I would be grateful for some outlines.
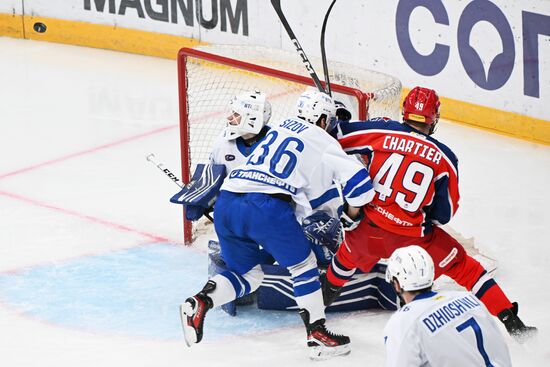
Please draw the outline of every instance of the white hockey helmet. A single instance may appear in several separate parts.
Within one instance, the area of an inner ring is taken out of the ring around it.
[[[240,94],[233,97],[229,104],[229,108],[231,113],[227,120],[226,126],[224,130],[224,136],[228,141],[247,134],[258,134],[269,120],[271,116],[271,103],[266,99],[266,95],[257,90],[251,93]]]
[[[324,115],[326,118],[326,123],[325,130],[330,131],[335,127],[336,117],[336,109],[334,101],[328,94],[310,88],[301,94],[297,102],[296,109],[297,117],[313,124],[317,124],[318,120]]]
[[[394,277],[398,280],[401,288],[405,291],[412,291],[424,289],[432,286],[434,279],[434,264],[432,258],[422,247],[415,245],[400,248],[395,250],[389,259],[386,271],[386,281],[390,284]]]

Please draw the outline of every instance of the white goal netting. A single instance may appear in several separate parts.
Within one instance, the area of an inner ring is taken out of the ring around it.
[[[213,143],[220,133],[225,124],[228,103],[233,96],[240,93],[249,92],[256,89],[266,93],[272,105],[272,122],[294,115],[294,109],[298,96],[312,83],[307,71],[296,53],[275,49],[260,47],[217,45],[196,47],[192,50],[182,48],[178,60],[179,75],[182,159],[182,175],[185,182],[196,163],[207,163]],[[401,82],[395,77],[348,64],[336,62],[328,62],[328,70],[334,98],[345,103],[352,113],[354,119],[365,119],[367,110],[370,117],[383,116],[398,119]],[[319,59],[310,59],[322,80],[322,65]],[[191,226],[186,222],[184,234],[186,243],[191,243]]]

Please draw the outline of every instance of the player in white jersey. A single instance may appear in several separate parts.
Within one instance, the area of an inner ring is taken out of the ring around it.
[[[387,354],[387,366],[396,367],[430,366],[445,367],[481,366],[504,367],[511,366],[509,351],[504,339],[493,318],[481,301],[470,292],[458,291],[433,292],[431,289],[434,277],[434,264],[429,254],[419,246],[413,245],[395,250],[389,260],[386,272],[386,281],[391,282],[405,305],[392,316],[383,331]]]
[[[204,215],[211,219],[209,215],[218,194],[224,176],[235,167],[244,163],[257,144],[265,135],[269,128],[267,124],[271,116],[271,105],[265,94],[255,89],[255,91],[236,95],[232,98],[229,104],[226,119],[226,125],[220,135],[214,143],[209,159],[209,165],[198,164],[191,180],[191,186],[187,185],[171,199],[172,202],[184,205],[186,219],[192,221],[198,220]]]
[[[295,299],[306,327],[308,346],[312,348],[311,358],[320,359],[349,353],[349,337],[332,334],[325,326],[325,317],[316,259],[295,215],[295,205],[311,206],[311,201],[319,199],[333,180],[341,183],[343,194],[349,204],[348,215],[353,218],[358,214],[359,208],[371,200],[374,193],[368,172],[358,160],[345,154],[338,144],[326,131],[335,121],[335,109],[333,99],[320,92],[307,91],[301,95],[297,105],[297,116],[286,119],[273,126],[252,153],[245,164],[237,167],[230,172],[223,185],[215,207],[215,226],[220,242],[222,256],[229,270],[213,277],[198,294],[187,299],[181,307],[182,316],[188,321],[183,325],[188,345],[201,341],[204,316],[210,308],[227,303],[238,297],[253,291],[260,285],[263,275],[259,262],[260,252],[259,243],[283,266],[287,268],[292,276]]]

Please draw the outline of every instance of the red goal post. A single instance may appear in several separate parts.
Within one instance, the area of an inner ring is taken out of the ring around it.
[[[292,115],[298,96],[309,86],[315,86],[295,53],[262,47],[230,46],[221,46],[201,46],[197,48],[183,48],[179,51],[177,60],[178,76],[182,181],[187,184],[197,163],[207,163],[212,145],[223,129],[228,111],[228,103],[234,95],[258,89],[266,94],[272,105],[272,117],[270,121],[274,122]],[[398,79],[383,74],[363,69],[347,64],[330,62],[329,66],[332,92],[335,99],[343,101],[352,112],[354,119],[365,120],[375,107],[378,116],[398,117],[393,115],[398,114],[401,85]],[[194,229],[193,224],[183,218],[184,243],[192,244]],[[377,85],[372,79],[379,79]],[[319,64],[314,58],[311,62]]]

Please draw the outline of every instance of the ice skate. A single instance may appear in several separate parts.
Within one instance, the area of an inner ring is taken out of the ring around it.
[[[341,356],[349,354],[351,351],[349,337],[342,335],[338,335],[331,332],[325,327],[325,319],[318,320],[313,323],[309,324],[309,313],[307,310],[301,309],[300,314],[306,326],[307,334],[307,344],[310,351],[310,359],[315,360],[324,360],[329,359],[335,356]]]
[[[180,315],[185,339],[187,346],[190,346],[201,341],[203,336],[203,326],[206,313],[213,307],[213,303],[211,299],[207,294],[215,289],[216,284],[212,281],[209,281],[205,286],[201,292],[194,296],[187,298],[185,302],[180,307]]]
[[[526,326],[521,319],[517,316],[518,312],[518,303],[514,302],[512,308],[504,310],[498,314],[498,318],[505,326],[508,332],[514,339],[520,343],[522,343],[528,340],[536,335],[538,331],[537,327]]]
[[[326,277],[326,273],[320,276],[321,287],[323,296],[323,301],[325,306],[328,307],[339,297],[342,292],[343,288],[342,286],[337,286],[330,283]]]

